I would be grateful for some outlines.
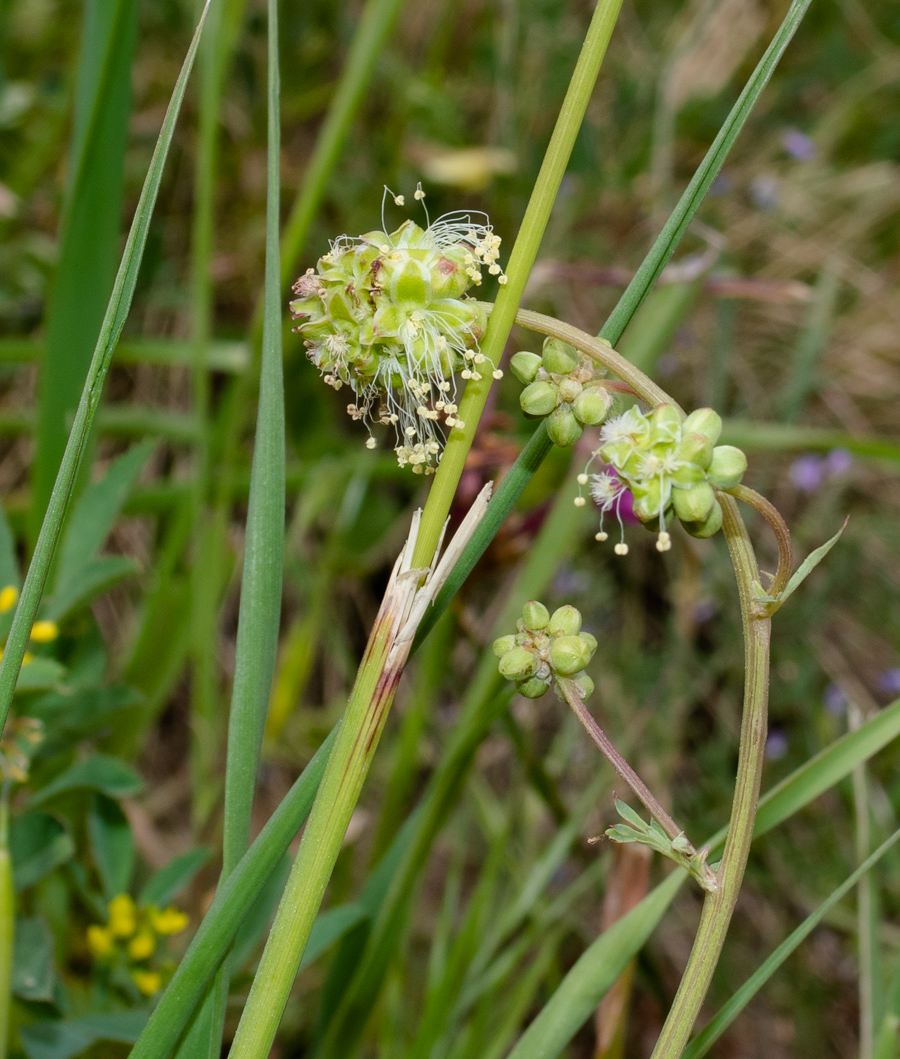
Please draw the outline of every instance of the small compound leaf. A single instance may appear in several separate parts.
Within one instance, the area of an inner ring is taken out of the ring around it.
[[[143,787],[143,780],[134,770],[117,758],[98,754],[77,762],[54,779],[44,787],[32,795],[31,805],[35,806],[43,804],[60,794],[76,789],[87,789],[94,790],[113,798],[120,798],[137,794]]]

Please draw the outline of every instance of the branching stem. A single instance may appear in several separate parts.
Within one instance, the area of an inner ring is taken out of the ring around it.
[[[772,529],[777,541],[779,556],[778,565],[774,579],[766,591],[776,598],[785,588],[790,578],[793,568],[793,547],[789,529],[781,515],[771,502],[754,490],[744,485],[739,485],[728,491],[731,495],[752,507],[762,515]]]

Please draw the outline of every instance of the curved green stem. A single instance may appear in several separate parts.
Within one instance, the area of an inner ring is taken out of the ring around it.
[[[707,991],[722,948],[743,878],[753,832],[763,766],[767,724],[769,668],[770,621],[756,604],[752,583],[759,580],[759,571],[752,545],[734,498],[721,492],[719,498],[723,511],[723,529],[735,571],[739,595],[745,643],[745,684],[738,768],[727,842],[718,872],[718,890],[707,894],[692,951],[671,1009],[651,1059],[678,1059],[687,1043]],[[628,383],[639,398],[650,405],[675,403],[669,395],[605,343],[573,327],[537,313],[519,311],[516,321],[526,328],[564,340]],[[777,531],[781,558],[776,580],[790,575],[791,558],[784,551],[784,534]],[[765,506],[753,503],[770,521],[769,503],[750,489],[740,489],[740,498],[750,502],[758,497]],[[782,573],[786,561],[788,574]]]
[[[727,491],[737,499],[743,501],[756,510],[764,517],[775,535],[779,553],[778,566],[773,580],[768,589],[769,594],[777,598],[787,585],[793,570],[793,547],[789,529],[778,510],[764,496],[744,485],[739,485]]]

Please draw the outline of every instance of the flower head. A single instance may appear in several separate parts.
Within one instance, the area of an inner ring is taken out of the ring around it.
[[[305,339],[309,357],[332,388],[350,387],[356,399],[346,406],[351,418],[394,426],[398,461],[419,473],[433,472],[444,444],[440,425],[464,426],[457,413],[455,372],[467,379],[480,380],[486,363],[478,345],[486,326],[486,314],[476,301],[462,297],[472,286],[481,285],[484,272],[505,279],[498,261],[500,241],[485,216],[454,211],[423,228],[409,219],[393,232],[373,231],[355,238],[341,235],[317,264],[297,280],[291,310]],[[420,202],[424,195],[419,188],[415,196]]]
[[[621,525],[620,501],[626,490],[633,496],[633,514],[637,519],[658,531],[657,549],[662,553],[671,549],[671,538],[665,527],[669,520],[676,516],[693,536],[709,537],[721,527],[722,511],[714,491],[733,488],[739,483],[747,465],[743,453],[731,446],[716,446],[721,430],[721,419],[712,409],[699,409],[683,420],[675,405],[661,404],[646,414],[633,407],[620,416],[606,422],[600,430],[600,445],[589,461],[600,458],[611,466],[614,472],[579,476],[579,486],[591,483],[591,495],[601,512],[601,525],[596,537],[602,541],[608,537],[603,528],[603,515],[614,509]],[[623,531],[615,550],[620,556],[628,553]],[[585,503],[580,491],[575,504]]]

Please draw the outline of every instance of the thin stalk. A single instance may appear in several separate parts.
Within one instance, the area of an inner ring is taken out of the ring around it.
[[[15,916],[15,900],[11,859],[8,841],[9,810],[7,784],[3,783],[0,793],[0,1059],[6,1059],[8,1045],[12,984]]]
[[[719,889],[706,895],[695,941],[676,995],[651,1059],[678,1059],[686,1046],[706,994],[721,951],[739,893],[752,840],[762,772],[766,737],[771,620],[761,616],[754,604],[753,582],[759,580],[759,572],[750,540],[734,500],[724,495],[720,497],[723,511],[723,528],[737,579],[745,644],[745,688],[737,776],[729,828],[722,860],[717,872]]]
[[[773,531],[778,546],[779,558],[776,573],[767,592],[775,598],[785,589],[793,570],[793,547],[789,529],[781,515],[771,502],[754,490],[744,485],[738,485],[727,492],[757,510],[765,519]]]
[[[480,380],[469,380],[457,415],[464,425],[451,430],[427,501],[413,565],[424,566],[430,561],[454,497],[492,382],[490,371],[497,368],[515,319],[522,297],[601,66],[621,5],[621,0],[599,0],[595,10],[509,260],[507,271],[508,281],[499,291],[481,348],[489,367]]]
[[[625,781],[650,814],[660,825],[670,839],[677,839],[683,832],[626,760],[615,747],[600,727],[586,706],[574,681],[563,679],[557,683],[565,700],[584,728],[615,770]]]

